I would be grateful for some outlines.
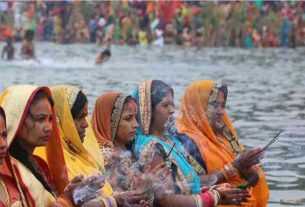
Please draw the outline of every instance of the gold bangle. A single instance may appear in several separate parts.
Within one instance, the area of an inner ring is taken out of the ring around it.
[[[113,198],[115,197],[109,196],[106,197],[107,201],[111,202],[110,203],[111,207],[117,207],[117,204],[115,199]]]
[[[225,170],[223,169],[225,168],[221,168],[220,170],[226,181],[230,180],[229,179],[229,178]]]
[[[99,200],[100,201],[104,204],[105,207],[109,207],[108,202],[104,199],[106,198],[100,197]]]
[[[234,177],[238,175],[239,173],[237,169],[232,165],[232,163],[228,164],[228,166],[233,173]]]

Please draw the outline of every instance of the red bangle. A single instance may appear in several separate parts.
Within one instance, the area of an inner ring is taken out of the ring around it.
[[[209,207],[214,207],[214,202],[213,195],[208,191],[209,192],[201,193],[199,194],[201,198],[204,205],[204,206]]]

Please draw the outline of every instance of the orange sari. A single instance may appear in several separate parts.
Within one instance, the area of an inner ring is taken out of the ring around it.
[[[177,127],[179,132],[187,135],[194,140],[198,147],[202,156],[206,163],[208,173],[212,173],[223,168],[224,165],[232,162],[240,152],[244,151],[244,148],[239,141],[237,137],[237,134],[231,121],[228,114],[225,112],[223,119],[224,128],[229,135],[234,138],[232,142],[226,140],[221,137],[217,137],[212,128],[209,121],[209,113],[211,113],[211,109],[208,104],[211,99],[216,99],[217,93],[217,84],[213,81],[198,81],[191,84],[186,90],[182,99],[177,120]],[[247,202],[243,202],[241,206],[248,207],[252,206],[261,207],[266,207],[269,196],[269,190],[266,182],[264,173],[261,168],[257,167],[259,175],[259,180],[256,186],[249,189],[250,197]],[[235,186],[236,186],[245,182],[241,177],[237,176],[228,182]]]
[[[116,92],[107,92],[109,93],[103,95],[99,97],[96,101],[91,120],[91,124],[95,135],[101,149],[104,146],[109,146],[113,147],[113,143],[115,135],[117,129],[112,130],[112,126],[111,121],[112,113],[115,102],[120,93]]]

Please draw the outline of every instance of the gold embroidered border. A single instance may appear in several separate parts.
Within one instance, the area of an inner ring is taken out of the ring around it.
[[[117,131],[121,116],[124,104],[125,101],[128,96],[127,96],[123,94],[119,94],[114,104],[113,110],[111,116],[111,137],[113,142],[115,137]]]
[[[70,107],[71,110],[76,100],[77,96],[79,92],[80,91],[82,91],[79,88],[71,86],[67,87],[67,97],[68,103]]]
[[[152,114],[151,103],[151,90],[152,80],[148,80],[148,81],[141,82],[138,87],[139,103],[140,113],[141,117],[142,131],[143,134],[147,135],[149,134],[149,130],[151,119]]]

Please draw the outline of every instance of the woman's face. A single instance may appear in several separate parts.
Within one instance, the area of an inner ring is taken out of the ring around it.
[[[114,141],[114,146],[119,145],[124,146],[133,140],[136,133],[136,129],[139,127],[136,117],[137,113],[136,108],[136,103],[132,100],[124,104],[121,116],[116,135]]]
[[[221,125],[223,118],[223,117],[225,110],[225,106],[226,102],[225,98],[224,93],[223,91],[219,91],[216,100],[215,105],[215,109],[213,113],[212,120],[212,128],[216,130],[218,130]]]
[[[5,122],[3,117],[2,116],[1,114],[0,116],[0,164],[2,164],[6,154],[7,150],[7,145],[6,141],[7,137],[7,130],[5,126]]]
[[[53,122],[53,116],[52,107],[47,98],[42,98],[35,103],[31,105],[28,111],[25,119],[21,127],[17,133],[17,137],[19,141],[22,145],[27,151],[32,152],[36,147],[43,146],[47,145],[48,142],[53,129],[52,120]]]
[[[87,126],[88,128],[88,123],[86,117],[87,119],[88,113],[88,103],[86,103],[80,113],[74,118],[74,122],[78,133],[82,143],[83,141],[84,143],[85,134]]]
[[[156,128],[164,130],[166,129],[166,126],[170,117],[174,114],[175,110],[174,106],[172,93],[169,91],[165,97],[163,97],[162,101],[156,105],[156,107],[154,111],[153,112],[153,121],[151,125],[154,125]]]

